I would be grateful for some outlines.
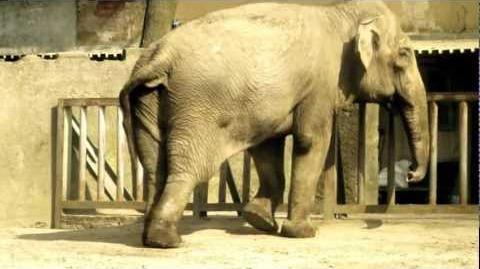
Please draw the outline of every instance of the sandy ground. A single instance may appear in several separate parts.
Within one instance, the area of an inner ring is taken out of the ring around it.
[[[350,217],[346,219],[327,222],[316,220],[318,227],[317,237],[310,239],[289,239],[258,232],[234,216],[223,216],[218,215],[197,223],[187,216],[182,222],[183,248],[166,250],[143,248],[140,243],[141,223],[136,223],[119,227],[101,228],[85,230],[59,230],[26,228],[0,229],[0,268],[178,268],[374,268],[478,268],[478,232],[479,225],[477,215],[463,215],[452,218],[424,217],[415,219],[398,217],[387,219]]]

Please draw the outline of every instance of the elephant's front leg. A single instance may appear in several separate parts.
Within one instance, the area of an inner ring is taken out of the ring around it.
[[[282,225],[281,233],[283,236],[300,238],[311,237],[315,236],[316,230],[309,218],[314,203],[318,180],[323,169],[331,139],[333,116],[333,111],[328,104],[315,102],[314,97],[298,107],[296,112],[293,135],[294,139],[292,166],[292,174],[289,198],[288,218]]]
[[[243,208],[243,215],[249,224],[260,230],[270,232],[277,232],[278,228],[277,224],[274,218],[275,211],[278,205],[283,202],[283,196],[285,187],[284,168],[283,164],[284,160],[284,147],[285,137],[271,138],[254,147],[250,148],[249,151],[253,158],[259,177],[259,188],[256,196]]]

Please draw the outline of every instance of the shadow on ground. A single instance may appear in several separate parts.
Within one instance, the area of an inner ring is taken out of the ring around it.
[[[67,230],[50,233],[43,233],[19,235],[16,239],[28,240],[51,241],[61,240],[70,241],[93,242],[97,242],[119,244],[123,244],[134,247],[143,247],[141,240],[141,236],[143,229],[143,223],[135,223],[131,224],[113,227],[78,230]],[[222,230],[229,234],[240,235],[266,234],[249,226],[241,219],[234,217],[229,217],[217,216],[213,218],[209,218],[200,220],[195,220],[189,216],[183,218],[180,224],[179,231],[181,235],[189,235],[204,230]]]

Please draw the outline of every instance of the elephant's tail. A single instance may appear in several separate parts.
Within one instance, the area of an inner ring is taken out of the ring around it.
[[[136,167],[137,159],[137,153],[135,141],[135,136],[133,122],[132,105],[131,107],[132,101],[137,92],[146,88],[156,88],[161,85],[166,85],[167,75],[160,77],[152,72],[151,71],[152,67],[146,66],[141,68],[137,68],[132,73],[130,80],[125,85],[121,91],[119,97],[119,101],[120,107],[123,113],[123,126],[126,134],[127,142],[131,158],[132,171],[132,175],[136,175],[137,165]]]

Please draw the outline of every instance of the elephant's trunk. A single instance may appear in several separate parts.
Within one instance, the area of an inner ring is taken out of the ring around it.
[[[415,166],[411,172],[409,172],[407,181],[412,182],[417,182],[422,180],[425,176],[428,169],[430,141],[428,119],[428,109],[426,93],[424,86],[418,73],[415,82],[404,86],[410,86],[409,89],[403,89],[402,91],[400,100],[401,112],[404,124],[406,129],[410,147],[414,161]]]

